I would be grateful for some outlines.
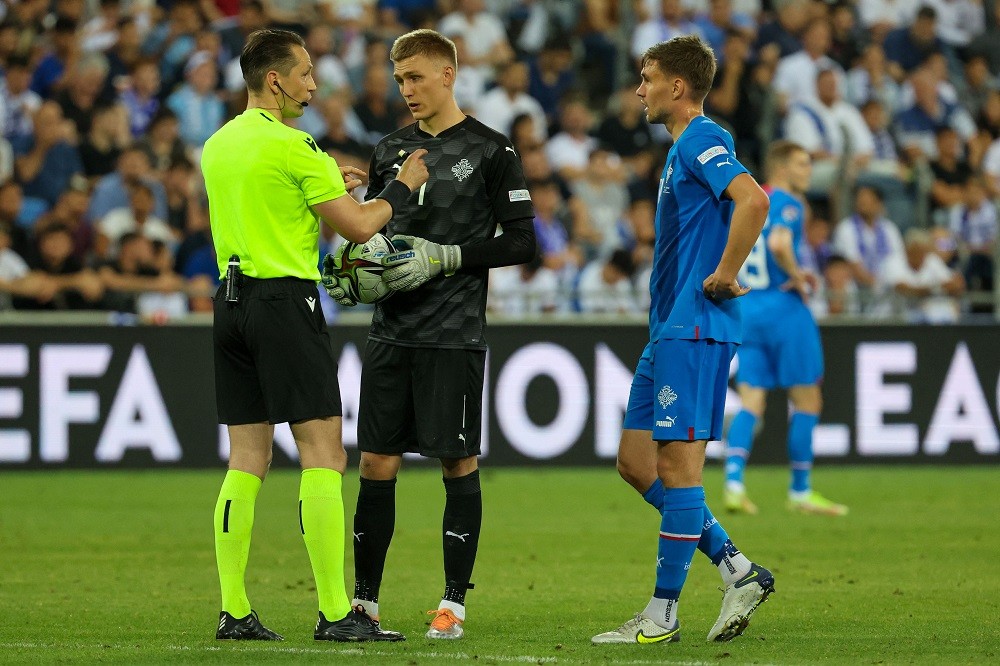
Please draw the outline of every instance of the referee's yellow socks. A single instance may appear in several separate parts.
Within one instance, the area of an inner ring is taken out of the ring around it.
[[[346,616],[350,610],[344,579],[345,539],[345,523],[342,493],[342,474],[327,468],[311,468],[303,470],[301,478],[299,508],[300,527],[313,570],[319,601],[319,609],[329,621],[336,621]]]
[[[236,470],[229,470],[224,480],[216,506],[214,520],[216,552],[222,596],[222,609],[238,619],[248,616],[251,609],[246,592],[244,579],[250,545],[254,516],[254,504],[262,483],[261,479],[252,474]]]

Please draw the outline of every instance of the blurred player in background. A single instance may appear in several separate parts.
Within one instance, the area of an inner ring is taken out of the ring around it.
[[[768,209],[768,197],[737,159],[731,135],[703,114],[703,101],[710,90],[716,69],[715,53],[698,37],[684,36],[654,45],[643,54],[639,95],[643,101],[649,123],[662,123],[674,138],[658,192],[653,270],[650,282],[650,342],[642,353],[632,384],[618,455],[619,473],[661,513],[654,592],[645,609],[616,629],[593,637],[593,643],[651,643],[679,641],[678,601],[695,549],[701,549],[717,565],[725,585],[721,614],[708,634],[708,640],[727,641],[743,633],[755,609],[774,589],[774,576],[741,554],[704,502],[703,471],[707,439],[720,439],[730,363],[742,336],[738,301],[749,289],[737,283],[737,274],[762,229]]]
[[[508,139],[462,112],[452,94],[458,65],[455,44],[433,30],[417,30],[397,38],[390,52],[395,79],[416,123],[386,136],[375,149],[370,166],[370,191],[375,192],[396,174],[406,155],[422,146],[431,177],[395,215],[387,230],[399,252],[384,259],[384,281],[399,292],[376,306],[362,370],[358,434],[361,452],[360,489],[354,527],[356,585],[354,604],[363,606],[372,617],[379,617],[379,591],[395,521],[395,485],[403,454],[410,450],[441,461],[446,497],[442,527],[445,590],[426,637],[438,639],[462,638],[466,616],[465,599],[476,557],[482,518],[482,500],[477,456],[480,452],[482,398],[487,347],[484,339],[488,268],[527,263],[536,253],[532,207],[519,158]],[[345,291],[327,278],[327,290],[341,305],[353,305]]]
[[[756,425],[763,415],[768,391],[775,388],[786,388],[794,409],[789,425],[787,445],[792,474],[787,507],[798,512],[841,516],[847,514],[847,507],[830,501],[811,488],[810,475],[813,460],[812,437],[822,406],[820,385],[824,372],[823,352],[818,328],[805,301],[817,284],[816,277],[799,267],[796,251],[802,240],[804,212],[802,200],[811,176],[811,161],[807,150],[793,142],[782,140],[771,145],[766,158],[770,211],[764,229],[747,258],[740,273],[740,282],[752,288],[743,301],[743,343],[739,350],[736,381],[742,406],[729,428],[724,503],[727,511],[757,514],[757,508],[747,495],[744,483],[744,472],[751,450]]]

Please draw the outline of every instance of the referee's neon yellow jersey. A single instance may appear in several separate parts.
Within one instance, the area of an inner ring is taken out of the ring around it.
[[[249,109],[227,123],[208,139],[202,152],[201,163],[208,197],[211,228],[221,277],[225,276],[229,257],[234,254],[240,256],[240,266],[244,275],[261,279],[285,277],[319,281],[319,217],[308,207],[346,195],[345,183],[335,160],[318,148],[313,138],[306,133],[286,126],[262,109]]]

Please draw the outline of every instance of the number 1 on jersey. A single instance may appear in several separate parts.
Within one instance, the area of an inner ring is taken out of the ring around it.
[[[425,192],[427,183],[426,182],[421,185],[419,190],[418,199],[418,205],[424,205],[424,200]]]

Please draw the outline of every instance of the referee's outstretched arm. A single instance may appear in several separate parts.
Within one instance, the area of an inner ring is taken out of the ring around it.
[[[357,243],[365,243],[386,225],[396,211],[404,206],[411,192],[421,187],[429,179],[429,172],[422,158],[427,153],[427,149],[418,149],[408,156],[402,165],[396,178],[388,183],[377,197],[360,204],[351,196],[347,195],[315,204],[311,207],[325,222],[333,228],[345,239]]]

